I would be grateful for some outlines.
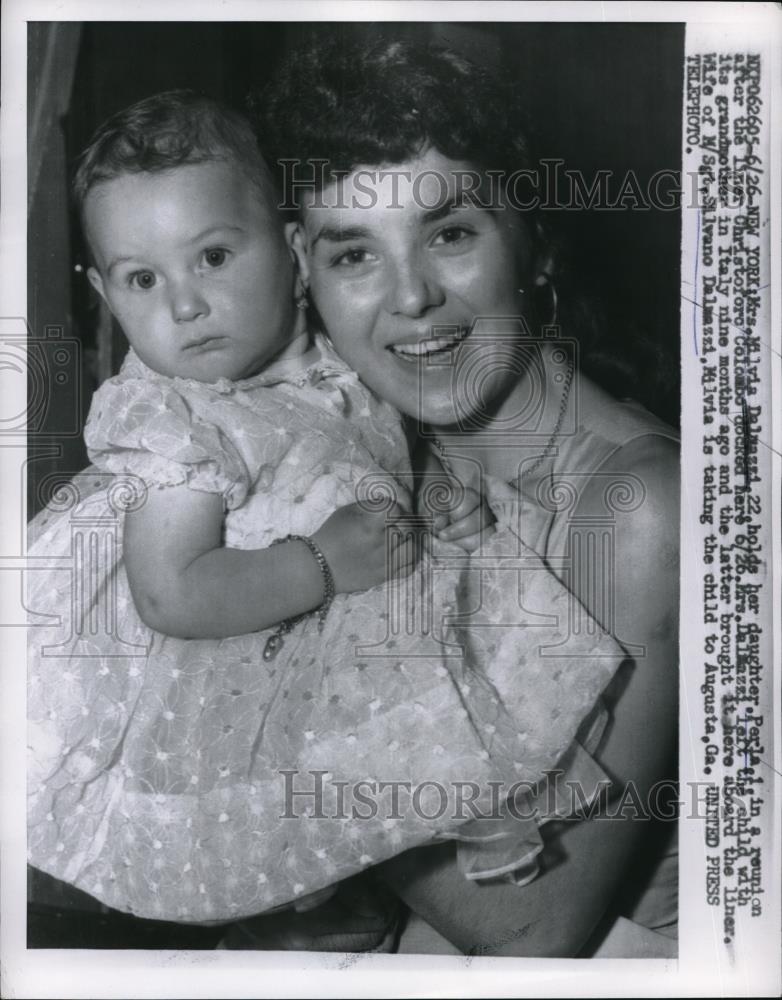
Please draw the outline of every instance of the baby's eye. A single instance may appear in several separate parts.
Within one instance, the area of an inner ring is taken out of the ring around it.
[[[452,245],[463,241],[473,233],[466,228],[460,225],[452,225],[440,230],[433,241],[433,244],[448,245]]]
[[[228,251],[223,248],[218,247],[216,248],[210,248],[204,251],[203,258],[207,266],[211,268],[216,268],[220,267],[225,263],[228,256]]]
[[[143,290],[148,290],[154,287],[156,283],[156,277],[153,272],[146,270],[131,273],[128,278],[128,284],[133,288],[137,288]]]

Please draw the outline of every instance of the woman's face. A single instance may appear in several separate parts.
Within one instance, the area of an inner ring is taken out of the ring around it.
[[[529,240],[517,214],[497,200],[488,208],[461,194],[470,187],[470,164],[448,159],[432,148],[415,160],[389,168],[362,168],[308,199],[295,243],[316,307],[338,352],[370,388],[404,413],[436,426],[460,424],[480,414],[490,414],[519,380],[520,372],[516,349],[535,278],[530,259]]]

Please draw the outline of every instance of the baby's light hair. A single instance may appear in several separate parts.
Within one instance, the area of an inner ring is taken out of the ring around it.
[[[260,151],[254,132],[244,116],[218,101],[189,90],[174,90],[154,95],[116,113],[100,126],[77,161],[72,190],[76,208],[82,220],[86,198],[95,185],[126,174],[163,171],[186,165],[222,161],[235,163],[256,187],[265,207],[274,212],[277,201],[273,179]]]

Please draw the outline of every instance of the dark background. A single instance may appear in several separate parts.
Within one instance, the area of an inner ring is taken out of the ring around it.
[[[588,182],[598,170],[609,170],[619,179],[632,169],[643,188],[656,170],[681,168],[681,111],[684,28],[678,24],[416,23],[103,23],[30,23],[28,31],[29,186],[28,321],[33,341],[47,353],[48,381],[35,389],[46,400],[28,448],[28,512],[32,516],[45,502],[55,484],[88,464],[80,434],[93,388],[116,368],[125,346],[96,302],[84,274],[73,271],[82,254],[79,236],[68,208],[68,185],[72,161],[107,115],[160,90],[191,86],[242,108],[247,91],[271,78],[281,58],[311,36],[343,32],[369,39],[381,34],[431,38],[461,50],[475,60],[506,65],[517,76],[535,131],[538,156],[564,159],[564,169],[582,171]],[[679,422],[679,212],[626,210],[558,212],[556,221],[569,243],[572,267],[585,291],[602,304],[605,325],[620,350],[637,333],[658,345],[672,364],[662,389],[644,402],[672,424]],[[114,915],[88,897],[36,874],[32,878],[29,934],[31,947],[214,947],[215,934]],[[68,363],[54,363],[51,348],[62,341],[70,351]]]

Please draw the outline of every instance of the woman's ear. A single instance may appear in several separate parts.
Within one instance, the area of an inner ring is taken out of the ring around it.
[[[306,238],[303,226],[300,222],[285,223],[285,237],[298,271],[298,275],[305,290],[309,288],[310,276],[306,250]]]

